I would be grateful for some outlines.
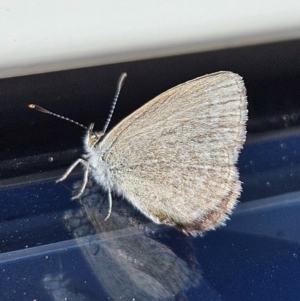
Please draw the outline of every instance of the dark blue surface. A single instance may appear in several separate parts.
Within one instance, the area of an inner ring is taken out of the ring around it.
[[[176,231],[167,229],[152,232],[145,229],[143,220],[119,231],[114,229],[112,237],[98,240],[85,244],[74,240],[74,235],[80,235],[70,229],[79,225],[89,236],[101,231],[96,228],[95,232],[87,227],[80,214],[82,208],[79,203],[70,201],[72,183],[78,178],[71,177],[63,184],[55,184],[54,180],[34,183],[8,188],[0,191],[1,215],[0,231],[1,245],[0,264],[1,279],[0,284],[1,300],[55,300],[54,296],[63,295],[72,300],[107,300],[111,288],[105,281],[105,274],[117,286],[118,277],[113,281],[113,275],[119,275],[126,269],[127,276],[134,271],[141,272],[154,278],[159,275],[157,267],[149,267],[145,270],[146,259],[152,258],[153,265],[163,258],[170,261],[173,269],[178,263],[178,270],[172,270],[173,274],[182,269],[180,265],[182,260],[187,263],[186,278],[193,277],[201,273],[201,281],[194,285],[191,279],[186,280],[187,286],[173,299],[238,301],[243,300],[282,300],[293,301],[299,300],[300,292],[300,234],[300,217],[300,193],[298,194],[300,179],[299,165],[300,161],[300,135],[295,133],[284,136],[264,138],[247,143],[240,157],[239,166],[244,190],[241,201],[227,226],[208,233],[203,237],[187,239],[183,236],[177,236]],[[119,219],[130,218],[125,211],[120,211]],[[143,268],[133,268],[137,262],[144,262]],[[132,299],[138,292],[137,288],[132,288]],[[91,266],[98,267],[102,273],[91,270]],[[94,227],[95,222],[91,216],[95,210],[88,213]],[[69,219],[70,209],[74,212],[79,212]],[[170,270],[165,270],[165,278],[170,277]],[[100,228],[102,218],[93,217],[99,222]],[[130,232],[132,228],[139,229],[137,233]],[[69,224],[66,224],[66,211],[68,214]],[[111,251],[118,251],[118,256],[113,255]],[[131,253],[136,245],[136,253]],[[115,206],[121,203],[114,201]],[[145,249],[149,244],[149,250]]]
[[[228,233],[218,230],[215,234],[209,235],[202,240],[197,242],[197,256],[206,279],[222,297],[220,300],[298,300],[300,291],[300,265],[298,257],[299,251],[299,244],[289,242],[279,239],[274,239],[263,236],[255,235],[249,235],[242,233]]]

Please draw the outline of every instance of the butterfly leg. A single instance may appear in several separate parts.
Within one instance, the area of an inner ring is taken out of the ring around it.
[[[111,214],[112,210],[112,199],[111,190],[109,186],[108,191],[108,206],[109,204],[108,209],[108,213],[104,220],[105,221],[107,221]]]
[[[56,181],[56,182],[60,182],[66,179],[75,167],[80,163],[85,167],[83,182],[82,186],[79,192],[76,196],[72,197],[72,200],[80,197],[82,194],[85,188],[88,181],[89,163],[83,159],[79,158],[71,165],[63,175],[62,177],[57,180]]]
[[[81,187],[79,193],[71,198],[72,200],[80,198],[80,197],[83,193],[85,189],[88,182],[89,165],[85,160],[84,162],[88,164],[86,164],[86,168],[84,172],[83,182]]]
[[[80,163],[86,167],[87,170],[89,167],[89,163],[86,161],[80,158],[76,160],[67,170],[62,176],[62,177],[57,180],[56,181],[56,182],[60,182],[66,179],[75,167]]]

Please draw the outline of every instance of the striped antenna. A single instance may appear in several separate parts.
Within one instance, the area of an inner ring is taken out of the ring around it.
[[[38,111],[43,113],[52,115],[61,119],[63,119],[67,121],[71,122],[87,130],[89,129],[85,126],[71,119],[58,114],[52,112],[47,110],[44,108],[38,105],[34,104],[28,104],[28,108],[37,110]]]
[[[116,105],[119,95],[125,79],[127,75],[126,73],[122,73],[120,76],[117,86],[117,88],[109,114],[103,129],[103,133],[104,135],[110,122]],[[94,124],[88,128],[85,126],[71,119],[55,113],[51,112],[40,106],[35,104],[28,104],[28,108],[37,110],[38,111],[43,113],[52,115],[59,118],[73,123],[87,130],[91,131]]]
[[[126,73],[122,73],[119,78],[118,85],[117,83],[117,88],[113,101],[110,112],[109,113],[108,117],[104,126],[102,133],[105,134],[108,126],[111,120],[116,104],[122,87],[125,79],[127,76],[127,74]]]

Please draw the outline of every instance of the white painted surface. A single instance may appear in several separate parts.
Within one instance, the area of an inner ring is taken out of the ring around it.
[[[219,0],[155,0],[140,1],[136,0],[71,0],[0,0],[0,78],[61,70],[156,57],[222,48],[299,38],[300,34],[300,0],[287,1],[269,0],[233,0],[229,1]]]

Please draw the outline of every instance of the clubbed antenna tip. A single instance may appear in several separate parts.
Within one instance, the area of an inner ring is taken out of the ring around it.
[[[34,109],[43,113],[51,114],[51,112],[45,109],[38,105],[34,104],[28,104],[28,108],[33,109]]]

